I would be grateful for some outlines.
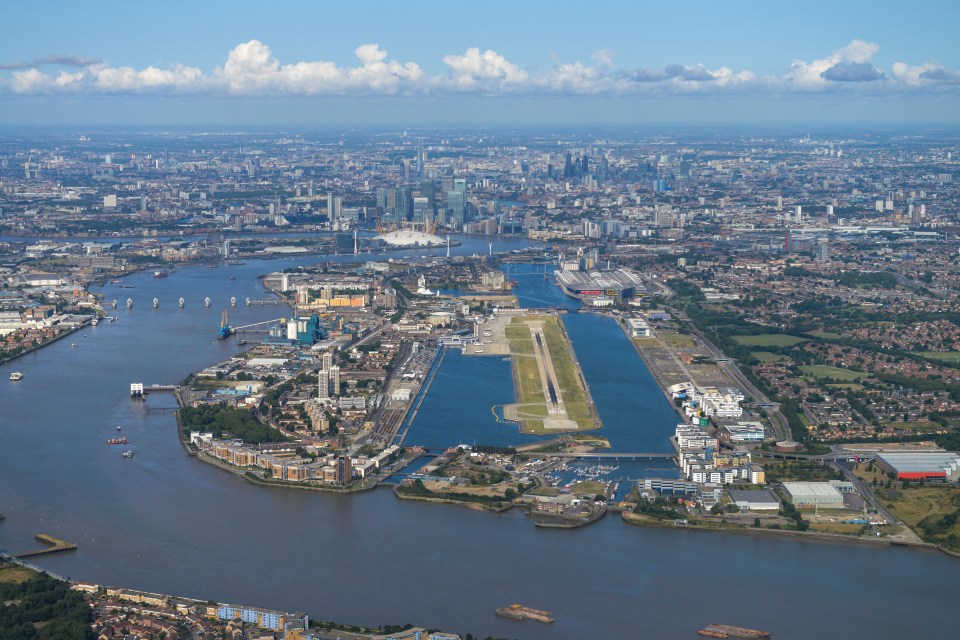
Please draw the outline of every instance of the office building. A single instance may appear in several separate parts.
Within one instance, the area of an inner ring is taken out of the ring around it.
[[[464,224],[466,216],[466,194],[461,191],[451,191],[447,192],[448,214],[447,219],[450,224],[460,227]]]
[[[425,197],[415,197],[413,200],[413,214],[412,223],[426,225],[433,223],[433,211],[430,205],[429,199]]]

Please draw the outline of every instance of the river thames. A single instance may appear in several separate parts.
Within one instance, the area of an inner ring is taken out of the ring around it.
[[[608,637],[696,638],[696,629],[717,622],[770,630],[776,639],[937,637],[960,622],[953,594],[960,575],[959,561],[934,552],[718,533],[637,528],[610,517],[580,531],[537,530],[520,511],[497,515],[449,506],[400,501],[386,488],[349,496],[260,487],[187,456],[177,440],[172,396],[154,393],[145,404],[128,399],[130,382],[169,384],[239,351],[235,341],[216,341],[220,313],[230,296],[264,298],[257,275],[323,259],[310,256],[218,267],[185,267],[160,280],[143,273],[124,279],[133,289],[108,285],[102,292],[121,303],[116,323],[101,323],[6,365],[0,371],[0,513],[0,549],[13,553],[37,547],[32,536],[42,531],[78,543],[79,551],[38,558],[38,565],[74,579],[200,598],[306,612],[315,618],[374,626],[407,623],[484,636],[539,639]],[[602,432],[620,450],[666,451],[676,416],[614,321],[585,314],[568,314],[564,319],[604,425]],[[495,423],[489,407],[512,401],[509,363],[497,358],[447,357],[408,439],[441,445],[465,439],[490,444],[525,441],[508,425]],[[518,293],[526,306],[574,304],[541,276],[521,276]],[[515,602],[553,611],[557,622],[549,627],[497,618],[493,609]],[[267,306],[231,309],[231,322],[242,325],[285,315],[286,309]],[[129,461],[105,443],[119,424],[137,454]],[[467,240],[457,253],[485,252],[486,240]],[[497,240],[493,250],[519,249],[527,242]],[[25,373],[19,384],[5,381],[12,369]],[[381,258],[363,255],[332,258],[339,260]],[[132,311],[122,308],[127,296],[135,299]],[[150,309],[152,297],[160,298],[160,309]],[[214,300],[209,310],[201,304],[206,295]]]

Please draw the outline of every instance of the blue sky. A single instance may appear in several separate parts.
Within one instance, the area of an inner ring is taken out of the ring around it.
[[[470,2],[278,0],[209,0],[150,2],[100,0],[96,2],[7,3],[0,28],[0,118],[10,123],[315,124],[437,124],[697,122],[806,121],[955,122],[960,119],[960,49],[953,40],[960,20],[960,2],[696,0],[646,1],[487,0]]]

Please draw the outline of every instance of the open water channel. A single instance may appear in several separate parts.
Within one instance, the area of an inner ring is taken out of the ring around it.
[[[696,630],[712,621],[770,630],[777,639],[939,637],[960,623],[954,595],[960,576],[960,562],[937,553],[713,533],[637,528],[610,517],[580,531],[539,530],[518,511],[497,515],[448,506],[398,501],[387,488],[348,497],[256,486],[186,455],[177,440],[172,398],[154,393],[145,404],[128,400],[129,382],[174,383],[190,373],[238,352],[236,342],[215,340],[220,313],[230,296],[264,298],[255,276],[319,258],[300,257],[218,267],[186,267],[161,280],[142,273],[125,280],[136,288],[105,287],[106,300],[134,298],[133,310],[118,309],[119,321],[95,326],[0,368],[0,513],[0,548],[13,553],[37,547],[32,536],[42,531],[80,544],[77,552],[41,557],[35,563],[62,575],[107,584],[200,598],[308,612],[314,617],[369,625],[410,623],[472,634],[537,639],[616,637],[643,638],[697,638]],[[676,417],[616,324],[604,318],[572,313],[564,318],[604,425],[603,432],[619,450],[664,451]],[[465,441],[506,444],[525,440],[508,426],[495,423],[489,407],[512,400],[509,364],[497,358],[447,357],[409,438],[435,445]],[[575,305],[541,276],[520,276],[520,297],[526,306]],[[556,624],[518,623],[496,617],[493,609],[515,602],[554,611]],[[231,322],[241,324],[283,316],[286,309],[267,306],[231,309]],[[120,424],[136,455],[128,461],[104,441],[114,436]],[[487,241],[469,241],[456,252],[483,252]],[[524,243],[500,241],[493,250],[517,249]],[[6,382],[12,369],[25,373],[20,383]],[[185,310],[175,307],[180,295],[188,301]],[[201,305],[205,295],[214,299],[210,310]],[[154,296],[162,301],[157,311],[148,306]]]

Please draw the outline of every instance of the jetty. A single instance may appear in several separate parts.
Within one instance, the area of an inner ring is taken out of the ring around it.
[[[48,545],[46,548],[17,554],[13,554],[15,558],[21,559],[45,554],[75,550],[79,547],[75,544],[61,540],[47,534],[40,533],[35,536],[36,540]]]

